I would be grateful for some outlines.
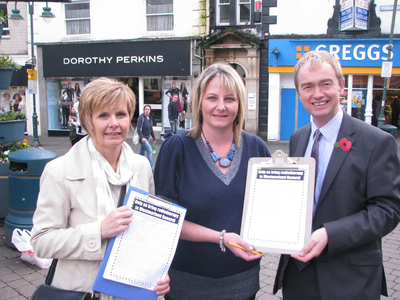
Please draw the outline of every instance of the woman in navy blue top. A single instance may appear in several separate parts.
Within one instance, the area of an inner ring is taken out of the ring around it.
[[[187,208],[187,212],[176,254],[170,270],[171,284],[171,291],[165,296],[165,300],[198,299],[217,299],[236,300],[255,299],[255,295],[259,289],[259,256],[230,246],[228,242],[236,243],[250,250],[254,249],[239,236],[242,217],[248,161],[251,157],[261,157],[270,156],[267,146],[259,137],[243,132],[245,88],[241,78],[233,68],[223,63],[217,63],[208,67],[201,75],[192,93],[194,128],[188,133],[184,132],[176,135],[164,142],[158,156],[154,174],[156,189],[156,194],[176,202],[180,205]]]

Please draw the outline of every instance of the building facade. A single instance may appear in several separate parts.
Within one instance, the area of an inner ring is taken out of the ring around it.
[[[268,61],[269,66],[268,121],[268,141],[289,140],[291,134],[297,129],[310,122],[310,116],[303,107],[294,87],[293,68],[305,52],[313,50],[325,50],[336,56],[340,61],[345,77],[345,91],[342,103],[346,112],[376,126],[376,120],[382,109],[386,111],[386,122],[390,123],[390,106],[393,101],[400,96],[400,56],[398,50],[400,46],[400,20],[396,20],[394,28],[393,50],[390,58],[393,63],[392,76],[387,87],[387,96],[385,102],[381,101],[384,87],[384,79],[381,75],[382,71],[382,62],[386,62],[388,57],[389,37],[393,12],[393,1],[356,1],[349,0],[309,1],[306,6],[298,0],[279,2],[278,7],[271,9],[272,13],[278,16],[277,26],[272,27],[269,39],[269,47],[271,54]],[[356,11],[355,22],[347,24],[345,19],[350,17],[347,13],[351,9]],[[357,7],[360,2],[364,2],[365,7]],[[319,13],[311,13],[310,7]]]
[[[35,12],[33,16],[35,53],[37,74],[37,89],[36,94],[39,125],[41,134],[56,135],[69,135],[65,124],[73,104],[79,100],[80,92],[87,83],[96,78],[104,76],[116,78],[131,87],[137,97],[136,118],[143,110],[144,105],[151,105],[156,131],[168,130],[167,108],[170,98],[164,94],[175,84],[178,88],[185,86],[190,93],[195,77],[202,71],[202,60],[198,42],[205,33],[205,24],[201,21],[204,15],[203,1],[171,0],[143,0],[135,1],[117,0],[112,3],[103,0],[91,1],[72,1],[68,3],[49,3],[54,17],[48,25],[39,16],[45,3],[34,3],[33,8]],[[22,12],[22,8],[27,4],[18,2],[17,7]],[[10,42],[12,42],[14,28],[10,27]],[[13,7],[8,4],[9,14]]]
[[[244,129],[249,133],[258,134],[261,138],[266,138],[267,132],[268,112],[267,114],[268,102],[268,41],[270,25],[276,24],[276,16],[270,16],[270,7],[277,7],[277,0],[217,0],[215,1],[210,1],[209,7],[210,15],[209,21],[210,23],[208,35],[201,40],[201,46],[204,52],[205,63],[207,66],[215,62],[220,61],[230,63],[238,72],[242,77],[246,86],[248,96],[245,100],[245,111],[246,113]]]

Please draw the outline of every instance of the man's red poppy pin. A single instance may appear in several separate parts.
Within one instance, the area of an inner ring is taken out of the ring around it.
[[[352,142],[347,140],[347,138],[343,138],[338,142],[336,142],[334,146],[337,148],[340,148],[344,151],[350,151],[348,150],[352,149],[356,150],[356,148],[352,147]]]

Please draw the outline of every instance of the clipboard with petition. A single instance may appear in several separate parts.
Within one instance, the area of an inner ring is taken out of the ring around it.
[[[287,254],[298,254],[310,237],[311,231],[313,212],[315,169],[315,159],[310,157],[290,157],[281,150],[277,150],[271,157],[253,158],[249,159],[246,186],[244,207],[241,228],[241,237],[254,246],[256,251]]]
[[[124,205],[131,207],[133,214],[133,220],[128,229],[110,240],[93,287],[94,291],[125,299],[157,300],[157,295],[153,290],[157,282],[165,277],[168,271],[175,253],[186,212],[185,208],[154,196],[134,187],[130,187],[125,198]]]

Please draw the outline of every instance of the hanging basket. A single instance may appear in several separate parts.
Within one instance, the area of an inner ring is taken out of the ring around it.
[[[0,90],[5,90],[9,89],[13,73],[14,69],[12,68],[6,68],[0,67]]]

